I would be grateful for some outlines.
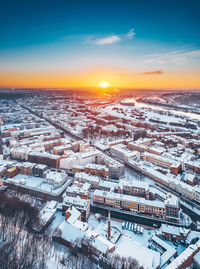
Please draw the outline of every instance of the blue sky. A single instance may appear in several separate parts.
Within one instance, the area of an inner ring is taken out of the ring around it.
[[[81,1],[75,0],[71,1],[33,0],[7,1],[1,2],[0,15],[0,70],[4,72],[27,71],[31,72],[40,71],[59,71],[78,72],[93,69],[111,70],[120,74],[128,74],[140,72],[151,72],[158,69],[165,72],[194,70],[198,72],[200,68],[200,22],[199,18],[200,0],[170,0],[166,1],[150,0],[106,0]]]
[[[47,0],[11,1],[2,1],[0,10],[1,28],[0,27],[1,40],[0,47],[2,48],[31,46],[37,44],[41,44],[50,42],[54,42],[66,36],[83,35],[90,35],[123,34],[131,28],[137,29],[137,38],[141,38],[160,41],[169,43],[174,42],[186,44],[193,43],[200,44],[199,26],[199,19],[200,1],[196,0],[170,0],[166,1],[150,0],[138,0],[110,1],[98,0],[94,1],[74,0],[57,1]]]

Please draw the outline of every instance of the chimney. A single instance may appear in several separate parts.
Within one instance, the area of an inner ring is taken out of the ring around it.
[[[111,233],[110,220],[110,209],[108,212],[108,236],[109,240],[111,237]]]

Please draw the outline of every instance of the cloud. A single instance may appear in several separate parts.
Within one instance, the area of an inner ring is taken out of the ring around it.
[[[184,64],[190,61],[196,60],[196,59],[200,57],[200,50],[198,49],[194,50],[177,50],[165,53],[155,54],[147,55],[145,61],[144,59],[144,63],[152,63],[163,64],[167,63],[176,64]]]
[[[119,36],[115,35],[110,35],[112,36],[108,36],[104,38],[100,38],[92,40],[85,41],[88,43],[92,43],[98,45],[109,45],[120,41],[122,39]]]
[[[140,75],[161,75],[165,73],[161,70],[154,70],[156,71],[152,70],[154,71],[141,72],[139,73],[133,72],[127,73],[125,72],[117,73],[118,76],[123,77],[137,76]]]
[[[97,38],[95,39],[90,36],[88,37],[86,41],[83,42],[85,43],[89,43],[97,45],[110,45],[121,41],[127,38],[130,39],[132,39],[135,35],[134,29],[132,27],[129,32],[123,35],[112,35],[105,37],[101,38]]]
[[[151,71],[139,73],[139,75],[162,75],[163,73],[163,71],[161,70],[154,70],[156,71]]]
[[[130,39],[132,39],[135,35],[137,33],[134,32],[134,28],[129,29],[131,30],[125,35]]]

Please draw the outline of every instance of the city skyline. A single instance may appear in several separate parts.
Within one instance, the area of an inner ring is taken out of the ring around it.
[[[200,5],[199,1],[168,1],[164,3],[160,1],[129,1],[124,1],[34,1],[4,2],[0,11],[2,27],[0,31],[1,36],[0,49],[0,87],[47,87],[52,88],[83,87],[96,87],[103,82],[107,82],[110,87],[123,88],[177,88],[200,89],[200,45],[198,12]]]

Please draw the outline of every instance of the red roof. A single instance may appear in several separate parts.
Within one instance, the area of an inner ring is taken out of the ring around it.
[[[6,130],[10,132],[14,131],[18,131],[18,129],[16,128],[11,128],[9,129]]]

